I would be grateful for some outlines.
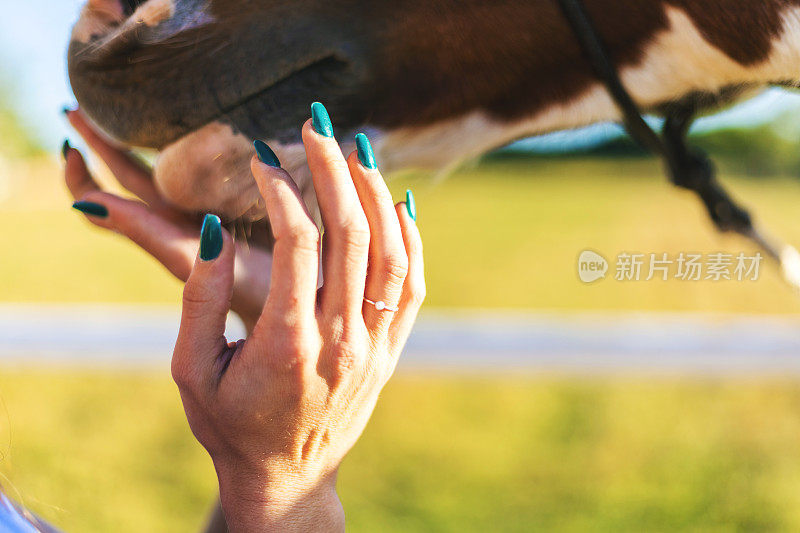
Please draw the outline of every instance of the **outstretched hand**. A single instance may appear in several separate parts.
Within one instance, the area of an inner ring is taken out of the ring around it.
[[[372,161],[369,143],[364,136],[358,141],[360,160],[354,151],[346,161],[329,128],[316,129],[309,120],[303,128],[303,138],[325,229],[320,262],[319,231],[306,210],[296,185],[264,144],[259,147],[261,159],[253,158],[252,170],[265,203],[275,238],[272,287],[257,323],[247,339],[230,344],[223,335],[234,283],[235,250],[233,241],[214,215],[206,216],[200,250],[185,288],[181,327],[171,367],[192,431],[212,457],[219,479],[222,505],[231,531],[326,531],[343,529],[343,515],[334,487],[339,464],[361,434],[410,334],[425,293],[422,248],[413,205],[393,204],[390,193]],[[320,267],[324,273],[325,285],[318,290]]]
[[[111,145],[94,130],[79,110],[65,112],[69,122],[87,143],[106,164],[122,187],[134,195],[136,199],[128,199],[103,191],[92,177],[80,152],[66,144],[64,150],[66,183],[76,202],[75,207],[84,212],[88,220],[97,226],[117,232],[127,237],[165,266],[175,277],[185,282],[190,275],[199,243],[199,234],[202,217],[185,213],[168,204],[158,192],[153,181],[151,170],[136,157]],[[272,256],[269,251],[243,241],[238,241],[234,246],[237,263],[237,270],[231,302],[232,310],[240,316],[250,331],[260,313],[269,290],[270,272]]]

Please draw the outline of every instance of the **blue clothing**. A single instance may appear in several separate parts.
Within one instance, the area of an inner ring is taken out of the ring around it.
[[[15,505],[4,495],[0,493],[0,533],[38,533],[39,529],[32,525],[30,521],[22,515]]]

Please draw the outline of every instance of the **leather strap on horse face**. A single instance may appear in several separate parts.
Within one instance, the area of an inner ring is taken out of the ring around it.
[[[751,238],[758,238],[753,229],[751,218],[745,210],[737,206],[717,182],[713,163],[702,151],[688,148],[686,138],[696,111],[691,104],[675,105],[667,114],[662,136],[655,132],[644,119],[641,110],[624,87],[607,49],[590,17],[583,0],[558,0],[562,11],[572,28],[595,73],[603,82],[622,113],[625,127],[633,139],[645,149],[663,158],[672,181],[675,185],[695,191],[705,204],[711,218],[721,231],[734,231]]]

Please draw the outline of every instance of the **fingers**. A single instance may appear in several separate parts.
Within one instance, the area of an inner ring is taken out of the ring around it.
[[[122,186],[148,204],[155,207],[163,205],[163,201],[155,188],[150,171],[139,159],[112,145],[102,137],[98,133],[79,110],[65,112],[68,120],[73,127],[106,164]]]
[[[375,167],[372,150],[366,137],[360,134],[357,141],[358,153],[353,152],[348,159],[349,168],[369,225],[370,235],[368,272],[366,282],[366,297],[375,302],[380,301],[392,309],[398,306],[409,265],[400,223],[394,207],[391,195],[379,171]],[[379,339],[385,339],[394,313],[376,309],[375,305],[363,301],[363,313],[365,324],[370,332]]]
[[[312,107],[312,119],[304,125],[302,135],[325,230],[323,250],[323,269],[325,282],[322,291],[321,306],[324,316],[342,316],[345,321],[361,320],[369,246],[369,227],[346,162],[333,135],[329,118],[320,103]]]
[[[139,201],[125,199],[103,192],[93,179],[80,152],[68,147],[65,151],[66,166],[65,177],[68,188],[76,201],[74,207],[85,214],[90,222],[100,227],[118,232],[127,237],[157,259],[174,275],[183,281],[187,279],[191,270],[197,244],[196,236],[190,236],[182,229],[161,217]]]
[[[319,268],[319,232],[307,210],[296,185],[288,174],[278,167],[269,165],[254,157],[251,163],[251,168],[265,203],[268,216],[275,240],[273,255],[270,289],[262,316],[253,333],[271,331],[275,327],[292,326],[299,322],[308,323],[315,317],[317,283]],[[276,157],[270,164],[279,164]]]
[[[207,376],[217,358],[228,347],[224,336],[227,316],[230,309],[234,278],[234,246],[231,237],[221,226],[220,219],[213,215],[207,215],[201,233],[201,243],[193,268],[184,288],[181,323],[172,363],[172,372],[179,386],[197,382]]]
[[[63,152],[65,163],[65,181],[68,188],[74,199],[79,200],[89,192],[100,191],[99,187],[92,177],[80,152],[71,147],[67,141],[65,141]]]
[[[420,234],[416,223],[409,213],[413,212],[416,217],[416,208],[414,204],[413,195],[409,194],[407,202],[399,203],[395,208],[401,227],[409,264],[408,274],[404,283],[398,311],[390,327],[389,336],[389,341],[395,356],[398,356],[409,337],[413,326],[426,295],[426,288],[424,271],[423,250]]]

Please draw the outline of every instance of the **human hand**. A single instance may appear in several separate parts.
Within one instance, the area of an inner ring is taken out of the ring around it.
[[[365,427],[382,388],[392,374],[425,295],[421,239],[413,218],[414,203],[393,205],[390,194],[374,164],[367,138],[358,138],[359,151],[344,159],[322,107],[314,106],[314,119],[303,126],[303,138],[325,229],[322,256],[325,284],[318,292],[319,234],[290,175],[253,157],[252,170],[266,206],[275,237],[272,288],[253,331],[247,339],[229,344],[223,335],[234,279],[234,243],[215,216],[206,217],[199,253],[185,288],[181,326],[171,368],[193,433],[211,455],[218,475],[223,508],[231,531],[301,530],[322,531],[343,529],[343,513],[334,488],[338,467]],[[264,144],[260,149],[261,160],[278,164]],[[387,309],[365,302],[364,295],[376,302],[387,302]]]
[[[94,130],[79,110],[64,112],[73,127],[106,164],[120,184],[137,198],[133,200],[124,198],[102,191],[89,172],[81,154],[66,143],[64,149],[66,183],[76,202],[74,206],[86,214],[88,220],[97,226],[120,233],[138,245],[166,267],[175,277],[185,282],[189,277],[199,243],[199,233],[202,217],[178,210],[165,201],[155,187],[150,169],[137,158],[111,145]],[[240,316],[249,331],[260,314],[268,291],[272,256],[269,251],[255,244],[252,233],[250,239],[237,239],[235,246],[237,268],[231,304],[232,310]],[[262,227],[255,226],[252,231],[268,233],[265,223]]]

